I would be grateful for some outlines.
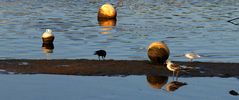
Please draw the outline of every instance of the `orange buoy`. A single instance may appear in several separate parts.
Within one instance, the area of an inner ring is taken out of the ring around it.
[[[166,44],[163,42],[153,42],[149,45],[148,50],[148,56],[152,63],[157,63],[161,64],[166,63],[164,62],[168,59],[170,52],[170,51]]]
[[[98,11],[98,20],[105,19],[116,19],[117,13],[116,9],[113,7],[114,6],[108,3],[106,3],[100,7]]]

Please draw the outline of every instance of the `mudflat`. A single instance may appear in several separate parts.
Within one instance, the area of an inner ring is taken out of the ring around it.
[[[8,59],[4,60],[0,60],[0,70],[8,72],[12,72],[16,74],[60,74],[65,75],[100,76],[116,76],[139,75],[158,75],[169,76],[173,74],[166,69],[165,65],[154,64],[147,60],[103,60],[99,61],[99,60],[76,59],[60,59],[48,60],[40,59],[42,60],[32,59]],[[173,61],[173,62],[185,67],[185,70],[180,71],[180,76],[183,77],[239,77],[239,63],[233,63],[211,62],[185,62]]]

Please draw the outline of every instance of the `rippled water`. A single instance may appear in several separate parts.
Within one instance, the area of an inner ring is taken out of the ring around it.
[[[165,41],[168,45],[171,51],[170,59],[176,60],[187,61],[182,55],[187,52],[194,51],[204,56],[197,61],[212,61],[235,62],[239,62],[239,41],[238,36],[239,26],[227,22],[226,21],[239,16],[239,4],[238,0],[109,0],[37,0],[0,0],[0,58],[4,59],[8,58],[43,59],[49,58],[56,59],[79,59],[83,58],[88,59],[98,59],[93,54],[94,51],[100,49],[104,49],[108,52],[107,59],[130,59],[143,60],[148,59],[146,54],[149,43],[155,41]],[[118,14],[117,19],[116,26],[100,26],[97,20],[97,10],[104,2],[109,2],[113,4],[117,7]],[[54,44],[54,48],[53,53],[44,53],[41,47],[42,43],[41,38],[41,34],[48,28],[52,29],[56,37]]]

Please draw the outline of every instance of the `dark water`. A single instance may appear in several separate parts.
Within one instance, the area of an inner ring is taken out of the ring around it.
[[[107,59],[130,59],[143,60],[148,59],[146,54],[149,43],[156,41],[165,41],[168,45],[171,51],[170,59],[175,60],[187,61],[182,55],[187,52],[194,51],[203,56],[203,57],[197,61],[212,61],[235,62],[239,62],[239,41],[238,36],[239,26],[227,22],[226,21],[239,16],[239,4],[238,0],[109,0],[26,0],[0,0],[0,58],[3,59],[11,58],[40,59],[73,59],[77,58],[92,59],[98,59],[93,54],[94,51],[100,49],[105,49],[108,53]],[[109,2],[113,4],[117,7],[118,14],[117,19],[116,26],[100,26],[97,20],[97,10],[104,2]],[[41,39],[41,35],[47,28],[52,29],[56,37],[54,44],[54,48],[53,53],[43,53],[47,52],[41,49],[42,42]]]

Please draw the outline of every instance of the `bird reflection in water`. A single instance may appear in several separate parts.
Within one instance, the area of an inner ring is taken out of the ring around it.
[[[171,92],[173,92],[181,87],[185,85],[187,85],[187,83],[183,82],[176,81],[172,81],[172,82],[167,83],[165,86],[166,91]]]
[[[163,90],[167,92],[173,92],[181,87],[185,85],[186,85],[188,84],[184,82],[174,81],[168,82],[168,76],[154,75],[147,75],[147,81],[150,87],[154,88],[155,89],[159,89]]]

